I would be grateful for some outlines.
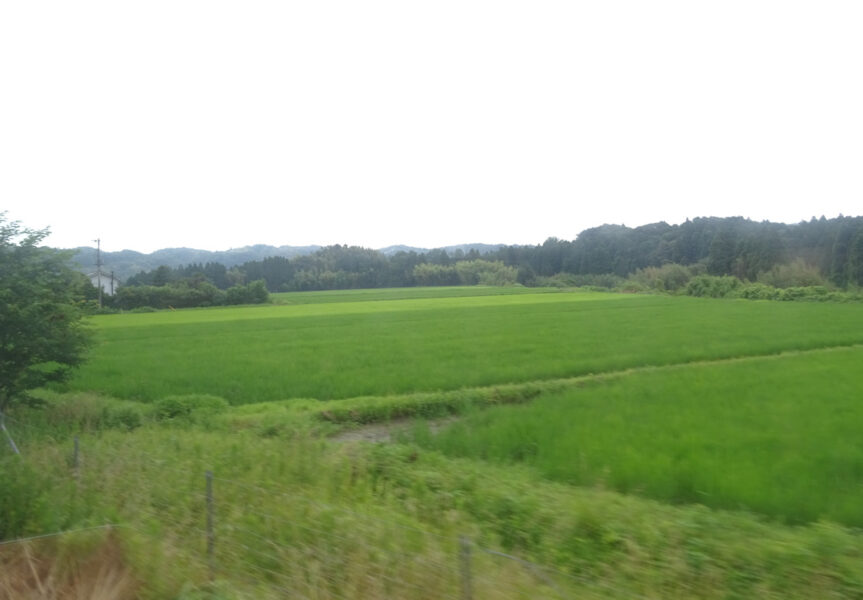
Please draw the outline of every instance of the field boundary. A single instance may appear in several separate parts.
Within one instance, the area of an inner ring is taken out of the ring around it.
[[[703,367],[766,360],[773,360],[805,355],[848,350],[863,349],[863,343],[781,351],[775,353],[759,354],[682,362],[663,365],[647,365],[565,378],[557,378],[517,383],[509,383],[436,392],[421,392],[388,396],[369,396],[323,401],[314,411],[315,419],[339,425],[355,425],[364,426],[418,418],[438,419],[460,415],[473,408],[485,408],[496,405],[526,403],[542,394],[562,391],[615,380],[640,373],[668,371],[691,367]]]

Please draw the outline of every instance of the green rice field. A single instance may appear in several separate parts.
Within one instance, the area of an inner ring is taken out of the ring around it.
[[[444,289],[443,297],[401,298],[367,300],[364,293],[341,293],[342,302],[323,292],[319,303],[308,293],[301,304],[100,316],[93,319],[99,341],[90,360],[71,383],[72,390],[95,391],[125,399],[152,401],[169,394],[207,393],[223,397],[233,404],[300,398],[332,399],[443,390],[570,377],[650,365],[666,365],[863,343],[863,311],[857,305],[731,301],[582,292],[452,296],[453,289]]]
[[[421,428],[413,433],[413,441],[453,456],[478,458],[504,464],[521,463],[534,467],[548,479],[580,486],[597,486],[676,503],[699,503],[714,507],[755,512],[797,523],[825,519],[863,527],[863,438],[859,434],[863,413],[863,347],[852,347],[719,363],[648,370],[542,397],[527,405],[501,407],[471,415],[434,436]]]
[[[213,394],[236,404],[322,400],[348,401],[354,416],[382,398],[575,378],[581,384],[543,393],[531,403],[475,412],[436,436],[418,427],[410,441],[451,456],[529,465],[550,480],[581,486],[598,486],[672,502],[746,510],[798,523],[826,518],[851,525],[863,526],[863,440],[855,434],[863,415],[863,311],[858,305],[735,301],[546,290],[534,294],[523,288],[447,288],[284,294],[276,306],[182,311],[98,317],[95,322],[101,342],[95,356],[73,383],[73,389],[95,391],[123,399],[151,401],[173,394]],[[272,408],[253,409],[260,423]],[[322,412],[338,413],[337,402]]]

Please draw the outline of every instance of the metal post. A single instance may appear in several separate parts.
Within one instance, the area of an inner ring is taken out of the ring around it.
[[[15,454],[20,455],[20,451],[8,431],[5,425],[5,416],[0,409],[0,428],[5,434],[7,438],[11,448]]]
[[[206,528],[207,540],[207,554],[211,581],[214,577],[215,568],[214,557],[215,536],[214,533],[214,510],[213,487],[213,473],[209,469],[206,473],[206,496],[207,518]]]
[[[472,587],[471,564],[471,544],[469,539],[465,536],[460,536],[460,561],[461,583],[461,600],[472,600]]]

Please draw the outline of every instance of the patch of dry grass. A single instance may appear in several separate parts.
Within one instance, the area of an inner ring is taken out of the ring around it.
[[[84,538],[74,535],[13,543],[0,546],[0,598],[11,600],[120,600],[135,598],[139,584],[125,562],[122,548],[115,535],[101,533],[96,540],[91,535]]]

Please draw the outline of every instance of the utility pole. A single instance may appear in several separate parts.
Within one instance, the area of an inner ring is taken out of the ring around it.
[[[103,301],[102,274],[102,266],[100,246],[101,239],[92,240],[97,243],[96,256],[96,269],[97,284],[99,296],[98,299],[99,308],[101,309],[103,305]]]

